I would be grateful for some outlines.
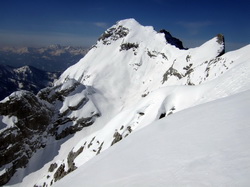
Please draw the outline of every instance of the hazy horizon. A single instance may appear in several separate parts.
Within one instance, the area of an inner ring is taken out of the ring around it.
[[[145,26],[153,26],[155,30],[166,29],[174,36],[183,41],[184,46],[190,48],[199,46],[221,32],[225,37],[226,45],[226,51],[234,50],[242,47],[250,43],[250,25],[247,20],[248,16],[249,0],[240,0],[236,2],[223,0],[219,1],[193,1],[189,2],[182,0],[147,0],[142,3],[140,2],[128,0],[123,4],[113,0],[107,1],[89,1],[85,2],[76,0],[69,1],[65,0],[60,1],[58,0],[50,1],[46,0],[37,2],[29,0],[24,1],[13,0],[9,1],[1,1],[0,6],[0,46],[25,46],[36,47],[47,46],[53,44],[76,46],[80,46],[88,48],[95,44],[100,35],[108,28],[115,24],[119,20],[130,18],[134,18],[141,24]]]

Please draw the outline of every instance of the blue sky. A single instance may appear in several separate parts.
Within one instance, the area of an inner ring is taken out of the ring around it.
[[[234,50],[250,43],[250,0],[189,0],[146,0],[142,1],[130,0],[121,1],[109,0],[26,0],[9,0],[0,2],[0,45],[25,46],[42,46],[52,44],[71,45],[84,46],[88,47],[94,44],[99,36],[109,27],[113,25],[119,20],[129,18],[134,18],[143,25],[148,25],[152,26],[157,30],[164,28],[183,41],[185,47],[195,47],[210,39],[220,32],[225,35],[227,50]]]

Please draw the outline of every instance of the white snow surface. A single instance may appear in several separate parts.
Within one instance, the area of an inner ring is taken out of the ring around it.
[[[54,185],[55,187],[78,186],[110,186],[180,186],[250,186],[250,116],[248,115],[250,106],[250,90],[239,94],[211,102],[185,110],[153,123],[149,126],[133,134],[128,138],[99,155]]]
[[[17,122],[17,118],[14,116],[0,116],[0,133],[4,131],[5,129],[13,127],[16,122]]]
[[[77,63],[66,70],[55,84],[59,85],[70,79],[75,79],[83,84],[92,86],[97,93],[93,95],[93,99],[103,118],[99,118],[93,127],[93,131],[99,130],[107,123],[111,120],[110,116],[117,116],[121,110],[126,110],[126,108],[134,108],[135,102],[140,101],[142,96],[160,88],[171,85],[184,85],[188,84],[188,76],[179,79],[175,76],[171,76],[168,81],[163,82],[163,75],[171,66],[184,75],[187,71],[182,68],[192,63],[192,67],[199,69],[193,72],[190,76],[195,85],[205,81],[204,79],[212,80],[218,75],[205,76],[204,73],[207,66],[206,62],[213,60],[220,52],[223,46],[217,42],[217,38],[215,37],[201,46],[193,49],[185,50],[180,50],[169,44],[167,44],[163,33],[158,33],[150,26],[143,26],[133,19],[128,19],[117,22],[111,29],[117,30],[121,27],[129,30],[127,35],[116,40],[108,39],[108,45],[104,45],[102,40],[99,40],[93,48]],[[121,50],[121,45],[128,44],[138,44],[138,48],[133,48],[126,50]],[[191,57],[188,63],[186,59],[188,55]],[[230,66],[229,61],[227,66]]]
[[[7,186],[20,186],[27,187],[37,185],[43,186],[44,182],[49,185],[55,173],[49,173],[48,169],[51,163],[65,164],[67,169],[67,156],[70,151],[76,152],[83,146],[83,151],[75,158],[74,162],[78,169],[61,181],[55,182],[56,186],[180,186],[229,186],[248,185],[249,161],[249,119],[246,113],[249,107],[250,73],[250,45],[235,51],[216,57],[223,49],[223,45],[218,43],[216,37],[199,47],[187,50],[180,50],[166,42],[163,34],[155,32],[152,27],[144,27],[133,19],[127,19],[119,22],[110,28],[116,30],[121,27],[129,30],[126,36],[114,40],[108,39],[108,44],[104,44],[102,40],[98,41],[83,59],[65,71],[55,85],[61,85],[60,90],[68,89],[78,81],[83,84],[67,97],[59,108],[60,113],[66,112],[69,107],[74,107],[85,98],[89,101],[82,107],[70,113],[70,117],[87,117],[95,113],[100,113],[94,124],[81,130],[69,139],[58,141],[49,140],[46,147],[36,152],[26,168],[19,169]],[[131,48],[127,50],[121,50],[121,44],[138,44],[138,48]],[[111,147],[115,133],[119,133],[123,140]],[[165,73],[171,68],[177,71],[179,75]],[[163,119],[158,120],[163,114],[167,116]],[[101,147],[101,154],[96,154]]]

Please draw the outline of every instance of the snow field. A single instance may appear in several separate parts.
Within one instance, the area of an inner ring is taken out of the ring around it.
[[[238,94],[184,110],[161,120],[155,122],[143,129],[133,134],[128,138],[89,161],[74,172],[55,184],[55,186],[67,186],[71,185],[78,186],[165,186],[167,185],[174,186],[248,186],[250,182],[249,180],[250,166],[250,127],[248,111],[250,104],[250,92],[246,91]]]

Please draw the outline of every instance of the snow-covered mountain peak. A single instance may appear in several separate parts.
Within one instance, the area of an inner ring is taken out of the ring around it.
[[[129,19],[125,19],[118,21],[117,21],[116,25],[122,25],[126,27],[131,28],[136,26],[140,26],[142,25],[133,18],[127,18]]]
[[[146,94],[142,92],[152,86],[151,90],[155,89],[162,85],[162,83],[170,85],[176,84],[176,81],[166,81],[166,72],[170,73],[176,70],[175,76],[177,77],[178,84],[187,84],[191,81],[184,80],[180,82],[179,80],[187,76],[193,72],[193,67],[200,66],[207,61],[214,59],[222,54],[224,50],[224,42],[223,37],[215,37],[199,47],[187,50],[181,50],[170,43],[174,38],[167,31],[157,32],[150,26],[143,26],[133,19],[127,19],[118,22],[106,31],[104,33],[99,39],[96,45],[91,49],[87,55],[76,64],[66,70],[56,84],[61,84],[68,78],[73,78],[84,84],[89,85],[95,84],[95,87],[103,91],[107,90],[111,87],[116,86],[120,92],[114,95],[124,94],[124,89],[133,87],[141,90],[141,94]],[[154,79],[154,84],[150,83]]]
[[[215,37],[199,47],[186,50],[182,50],[167,42],[165,37],[165,33],[156,32],[153,27],[143,26],[133,19],[127,19],[118,22],[106,31],[100,38],[97,43],[84,58],[74,65],[68,68],[54,85],[59,85],[70,79],[75,79],[81,83],[95,88],[96,92],[93,97],[97,100],[102,101],[98,108],[102,115],[117,115],[117,108],[124,108],[134,106],[134,101],[139,100],[154,91],[165,86],[182,85],[197,85],[213,79],[220,75],[217,73],[211,74],[212,68],[217,61],[216,58],[221,55],[224,48],[224,43],[218,41],[218,37]],[[216,67],[221,67],[221,71],[226,71],[229,66],[229,62],[220,64]],[[108,107],[109,113],[106,112]]]
[[[40,124],[44,128],[36,132],[36,139],[24,144],[21,142],[27,142],[26,135],[19,138],[24,151],[20,151],[16,158],[20,163],[12,166],[6,161],[0,166],[8,169],[3,170],[0,179],[4,185],[9,179],[9,183],[24,186],[50,186],[71,172],[82,166],[89,160],[133,133],[143,128],[184,109],[223,97],[229,96],[250,89],[250,63],[249,46],[233,52],[224,54],[224,37],[220,34],[198,47],[189,49],[181,49],[174,44],[179,42],[168,31],[157,32],[151,27],[141,25],[133,19],[127,19],[118,22],[104,33],[88,53],[77,63],[67,69],[55,83],[54,87],[41,90],[36,96],[31,94],[21,94],[20,98],[27,97],[36,108],[43,108],[43,112],[47,119]],[[14,109],[16,101],[10,99],[0,103],[0,108],[2,123],[0,122],[1,127],[8,128],[2,132],[8,135],[11,126],[17,133],[22,133],[17,127],[26,125],[28,118],[22,113],[16,116],[16,110],[12,111],[10,119],[7,108]],[[10,141],[3,136],[5,143],[3,147],[5,158],[9,158],[15,145],[6,150]],[[36,124],[40,123],[41,114],[35,112],[30,118]],[[27,107],[28,115],[33,112],[33,105]],[[29,150],[28,154],[25,158],[25,163],[22,159],[23,152]],[[37,164],[37,160],[42,160],[43,164]],[[47,154],[48,160],[41,159]],[[31,126],[32,133],[35,126]],[[11,122],[10,126],[6,122]],[[152,137],[157,135],[152,133]],[[34,148],[29,151],[30,147]],[[16,174],[10,179],[15,172]]]
[[[99,39],[100,42],[105,45],[109,45],[115,41],[122,39],[123,43],[127,42],[134,43],[140,44],[139,43],[148,41],[149,40],[155,40],[155,36],[154,35],[158,33],[154,30],[152,26],[143,26],[139,24],[136,20],[132,19],[126,19],[118,22],[107,30],[104,33]],[[160,38],[163,39],[163,37]]]

